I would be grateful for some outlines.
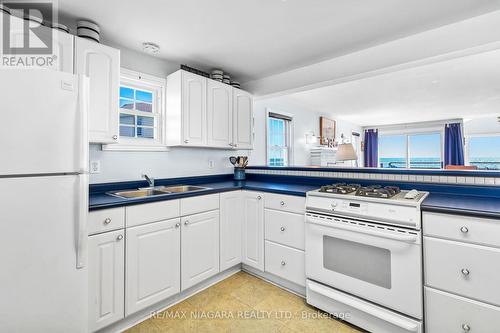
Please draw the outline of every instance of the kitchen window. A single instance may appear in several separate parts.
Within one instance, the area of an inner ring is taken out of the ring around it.
[[[164,139],[165,135],[164,117],[165,109],[165,80],[163,79],[125,69],[121,69],[121,76],[119,94],[119,143],[106,145],[103,150],[163,151],[167,150]]]
[[[472,136],[468,137],[468,157],[469,165],[475,166],[479,169],[488,170],[500,170],[500,152],[496,149],[492,149],[492,147],[500,147],[500,135],[483,135],[481,136]]]
[[[423,169],[441,169],[443,164],[442,143],[442,132],[425,132],[423,133],[380,135],[379,140],[379,166],[382,168],[400,168]]]
[[[292,139],[291,141],[292,125],[292,117],[282,114],[272,112],[268,112],[267,123],[267,164],[270,166],[286,166],[290,165],[291,159],[291,147]]]

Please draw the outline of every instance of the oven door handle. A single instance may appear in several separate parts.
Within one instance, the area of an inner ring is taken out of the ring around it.
[[[400,318],[385,311],[382,311],[372,306],[369,306],[363,303],[352,299],[346,296],[337,293],[333,293],[329,290],[316,285],[311,283],[308,286],[309,289],[319,294],[335,300],[346,305],[354,308],[364,312],[370,315],[383,320],[409,332],[418,332],[418,325],[416,324],[405,321]]]
[[[399,241],[414,243],[418,240],[417,235],[399,235],[390,233],[375,231],[366,228],[360,227],[355,227],[346,225],[342,225],[337,223],[326,223],[322,221],[309,217],[307,219],[308,223],[318,224],[323,226],[330,227],[342,230],[357,232],[378,237]]]

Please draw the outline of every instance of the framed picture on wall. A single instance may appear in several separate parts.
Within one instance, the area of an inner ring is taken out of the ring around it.
[[[336,121],[325,117],[320,117],[320,144],[323,145],[328,145],[329,141],[331,144],[335,140],[336,130]]]

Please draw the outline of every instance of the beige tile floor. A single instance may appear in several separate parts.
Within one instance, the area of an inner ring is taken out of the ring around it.
[[[306,304],[304,299],[244,272],[240,272],[141,323],[126,331],[128,333],[178,333],[191,332],[214,333],[245,333],[249,332],[262,333],[282,333],[286,332],[295,333],[303,332],[326,333],[354,333],[363,332],[340,321],[330,318],[324,313]]]

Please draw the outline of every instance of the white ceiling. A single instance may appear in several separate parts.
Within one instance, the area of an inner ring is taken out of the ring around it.
[[[161,46],[160,58],[180,62],[206,69],[216,67],[221,67],[243,82],[282,72],[385,42],[491,11],[500,9],[500,0],[288,0],[144,0],[140,1],[122,0],[58,0],[59,7],[65,22],[73,23],[74,19],[81,18],[93,20],[101,26],[103,39],[132,49],[141,50],[142,42],[149,41],[157,43]]]
[[[280,101],[293,101],[308,109],[335,115],[340,118],[362,126],[370,126],[430,121],[457,118],[467,119],[487,116],[500,116],[500,50],[479,54],[363,79],[279,97]]]

